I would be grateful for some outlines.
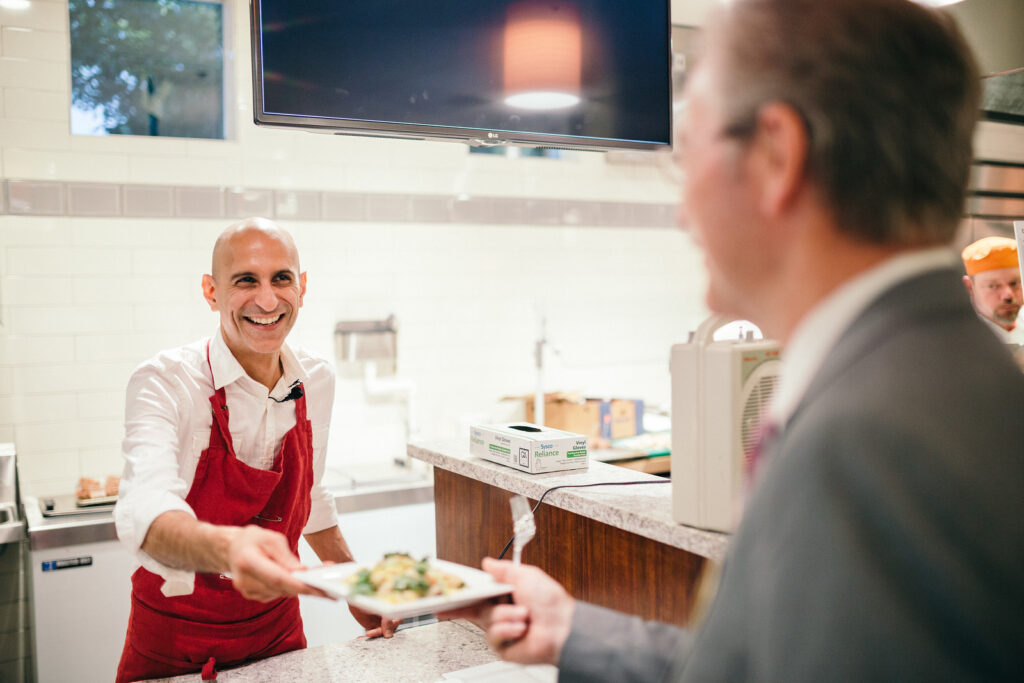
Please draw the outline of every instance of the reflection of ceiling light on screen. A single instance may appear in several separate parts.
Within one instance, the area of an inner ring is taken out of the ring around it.
[[[572,107],[580,102],[583,32],[577,7],[569,0],[520,0],[508,6],[503,38],[503,82],[506,105],[516,108],[538,110],[548,110]]]
[[[523,92],[508,96],[504,103],[511,107],[538,110],[565,108],[575,106],[581,100],[578,96],[567,93],[548,91],[537,91],[533,92]]]

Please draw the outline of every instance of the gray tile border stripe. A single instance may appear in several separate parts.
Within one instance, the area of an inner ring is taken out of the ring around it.
[[[42,215],[132,217],[141,218],[237,218],[252,215],[260,215],[281,220],[383,223],[397,222],[599,227],[675,227],[675,204],[521,197],[403,194],[227,187],[72,182],[37,180],[3,179],[0,183],[0,215]],[[92,201],[82,201],[84,191]]]
[[[7,213],[15,215],[67,215],[67,203],[65,199],[67,188],[67,183],[39,180],[5,180],[5,193],[7,200],[5,208]]]

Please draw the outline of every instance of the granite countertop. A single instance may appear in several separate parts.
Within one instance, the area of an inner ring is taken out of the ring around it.
[[[218,671],[217,680],[226,683],[276,683],[280,681],[302,681],[306,683],[363,683],[371,681],[430,683],[440,680],[444,674],[497,661],[498,657],[487,645],[481,630],[469,622],[459,620],[439,622],[400,630],[392,639],[357,639],[295,651],[247,664],[237,668]],[[200,674],[196,673],[161,680],[167,683],[192,683],[200,681]]]
[[[672,489],[669,483],[634,486],[614,486],[559,490],[551,493],[544,499],[545,503],[641,536],[715,560],[724,558],[729,535],[682,525],[673,520],[671,506]],[[531,474],[470,455],[468,438],[412,442],[408,444],[408,455],[445,470],[536,500],[549,488],[561,485],[637,481],[668,482],[663,478],[591,460],[587,469],[538,474]]]

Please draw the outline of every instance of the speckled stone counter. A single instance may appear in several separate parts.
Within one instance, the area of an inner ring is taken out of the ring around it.
[[[387,681],[391,683],[435,683],[446,673],[495,661],[499,658],[487,645],[481,631],[469,622],[452,620],[400,630],[392,639],[358,639],[287,653],[232,669],[218,671],[217,681],[228,683],[279,683],[283,681],[301,681],[305,683],[366,683],[372,681]],[[159,680],[169,683],[193,683],[201,680],[199,673]]]
[[[557,490],[547,495],[544,503],[643,537],[713,560],[719,560],[724,556],[728,540],[728,535],[681,525],[673,520],[671,510],[671,486],[667,483],[633,486],[615,486]],[[408,445],[408,454],[439,468],[514,493],[536,500],[549,488],[566,484],[588,484],[605,482],[652,481],[666,482],[663,478],[598,462],[590,462],[588,469],[542,474],[531,474],[472,456],[469,452],[468,439],[413,442]]]

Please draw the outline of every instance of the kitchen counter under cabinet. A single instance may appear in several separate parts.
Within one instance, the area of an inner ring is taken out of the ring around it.
[[[437,558],[477,567],[484,556],[497,557],[513,534],[509,499],[516,494],[524,495],[534,504],[548,489],[556,486],[640,481],[659,482],[639,485],[617,485],[560,489],[549,493],[535,515],[537,535],[523,550],[523,561],[539,567],[561,582],[574,597],[649,619],[684,625],[694,604],[698,583],[707,561],[719,561],[724,557],[729,535],[680,525],[672,519],[671,486],[666,478],[592,461],[587,469],[531,474],[469,455],[468,439],[412,442],[408,446],[408,455],[433,465]]]

